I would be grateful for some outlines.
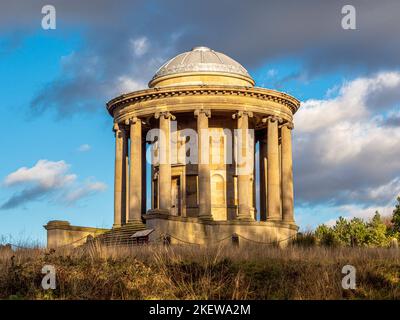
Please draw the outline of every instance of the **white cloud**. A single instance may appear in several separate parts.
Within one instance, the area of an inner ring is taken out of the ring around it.
[[[381,216],[391,216],[393,212],[393,206],[390,204],[385,206],[372,206],[364,207],[356,205],[344,205],[337,208],[338,214],[337,218],[340,216],[350,221],[352,218],[358,218],[362,219],[366,221],[370,220],[374,215],[377,210]],[[337,219],[329,219],[325,224],[329,226],[334,226]]]
[[[69,191],[64,195],[63,199],[68,205],[76,203],[79,200],[99,192],[105,191],[107,187],[105,183],[99,182],[88,182]]]
[[[62,187],[76,180],[76,174],[66,174],[70,166],[63,161],[54,162],[46,160],[39,160],[32,168],[23,167],[12,173],[7,176],[4,181],[5,186],[9,186],[25,184],[30,183],[39,185],[46,189],[51,188],[57,188]]]
[[[79,146],[77,150],[80,152],[86,152],[91,150],[91,146],[88,144],[81,144],[83,145]]]
[[[135,39],[131,39],[130,42],[131,47],[135,55],[139,57],[143,55],[148,52],[149,46],[149,42],[147,38],[143,36]]]
[[[359,78],[343,84],[340,88],[336,97],[319,100],[308,100],[304,102],[295,117],[294,144],[294,160],[296,191],[296,197],[300,204],[327,204],[342,208],[348,205],[353,205],[362,208],[385,206],[393,202],[393,198],[399,194],[400,190],[400,126],[389,124],[387,117],[392,117],[397,114],[398,106],[392,92],[400,92],[400,72],[383,72],[368,78]]]
[[[64,161],[59,161],[55,162],[47,160],[39,160],[32,168],[23,167],[9,174],[3,181],[3,186],[8,188],[15,187],[19,189],[11,195],[8,200],[1,205],[0,210],[12,209],[26,204],[30,202],[45,199],[50,200],[54,199],[59,202],[71,205],[83,198],[105,190],[106,186],[104,183],[95,181],[87,182],[83,184],[77,181],[77,175],[68,173],[71,166]]]
[[[126,76],[121,76],[117,78],[116,89],[114,94],[118,94],[131,92],[143,89],[145,89],[147,86],[144,82],[135,80],[133,78]]]

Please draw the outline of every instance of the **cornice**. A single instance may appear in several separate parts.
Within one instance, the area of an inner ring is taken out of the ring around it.
[[[138,103],[146,101],[172,97],[195,96],[207,95],[224,96],[224,95],[235,96],[253,97],[257,99],[271,101],[284,105],[290,108],[293,114],[297,111],[300,106],[300,101],[293,97],[285,93],[269,89],[254,87],[228,86],[226,85],[221,86],[208,85],[202,86],[178,86],[158,88],[154,88],[137,91],[130,93],[121,95],[111,100],[107,104],[107,109],[111,115],[116,108],[134,103]]]

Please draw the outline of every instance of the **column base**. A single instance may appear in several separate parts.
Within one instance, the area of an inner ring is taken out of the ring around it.
[[[157,214],[169,215],[170,214],[170,210],[166,209],[151,209],[146,212],[146,215]]]
[[[266,221],[276,222],[277,221],[282,221],[282,218],[278,217],[267,217],[267,220]]]
[[[212,221],[214,220],[212,215],[204,215],[202,216],[198,216],[198,218],[204,221]]]
[[[289,224],[295,224],[295,220],[293,219],[283,219],[282,221]]]
[[[245,205],[239,205],[238,210],[238,215],[236,219],[242,221],[254,221],[254,208],[252,211],[251,208],[249,206]]]
[[[244,214],[243,216],[239,216],[235,219],[241,221],[254,221],[256,220],[252,217],[247,215],[245,216]]]
[[[115,228],[119,228],[123,225],[121,224],[113,224],[112,228],[115,229]]]
[[[128,225],[142,225],[144,224],[142,220],[140,219],[135,219],[133,220],[127,220],[129,221],[125,224]]]

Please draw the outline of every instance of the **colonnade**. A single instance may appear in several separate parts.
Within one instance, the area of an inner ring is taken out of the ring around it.
[[[290,223],[294,223],[293,208],[292,140],[291,135],[292,123],[283,121],[275,116],[269,116],[262,119],[263,124],[261,134],[259,151],[260,155],[259,167],[260,177],[260,221],[282,221]],[[115,147],[114,226],[118,227],[127,223],[141,223],[141,216],[146,212],[145,151],[142,133],[142,121],[135,117],[122,124],[115,124],[114,128],[116,140]],[[198,217],[204,220],[212,220],[211,207],[211,192],[208,136],[199,133],[208,131],[211,114],[210,109],[198,109],[193,112],[197,120],[198,140],[198,204],[199,208]],[[169,160],[171,152],[170,137],[171,120],[176,119],[169,111],[155,113],[154,117],[159,120],[159,127],[164,135],[160,148],[159,181],[158,185],[159,211],[169,213],[171,208],[171,164]],[[249,221],[255,220],[249,202],[249,192],[254,174],[254,161],[249,161],[246,165],[252,164],[250,170],[237,175],[238,220]],[[246,111],[238,111],[231,116],[236,122],[236,127],[242,139],[241,148],[238,152],[248,155],[255,152],[254,143],[251,151],[247,149],[249,145],[248,140],[249,119],[253,117],[253,113]]]

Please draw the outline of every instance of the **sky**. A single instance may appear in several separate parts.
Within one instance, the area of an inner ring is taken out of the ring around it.
[[[113,1],[99,0],[9,1],[1,0],[0,5],[0,131],[0,242],[46,241],[43,226],[50,220],[67,220],[78,226],[111,227],[113,220],[114,135],[112,131],[112,119],[106,111],[105,103],[116,95],[144,88],[159,67],[167,60],[196,46],[203,45],[231,56],[248,70],[258,86],[286,92],[301,100],[301,106],[294,119],[293,155],[295,190],[295,218],[302,230],[311,229],[322,223],[331,223],[340,216],[368,218],[377,210],[384,214],[390,214],[400,190],[400,43],[398,34],[400,2],[396,0],[368,1],[322,1],[318,0],[244,1],[228,0],[212,1]],[[50,3],[56,10],[56,29],[42,29],[42,7]],[[349,4],[355,8],[356,29],[342,29],[343,6]]]

